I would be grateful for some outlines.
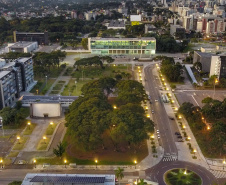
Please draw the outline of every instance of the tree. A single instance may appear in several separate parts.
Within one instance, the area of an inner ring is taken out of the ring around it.
[[[144,181],[144,179],[139,179],[138,185],[147,185],[147,182]]]
[[[222,156],[222,153],[223,155],[225,151],[224,147],[226,143],[226,124],[222,122],[218,122],[214,123],[210,131],[211,143],[210,141],[212,148],[212,153],[216,152],[220,152],[220,156]]]
[[[61,159],[63,155],[65,152],[65,147],[62,143],[61,141],[57,146],[57,148],[54,148],[53,151],[54,154]]]
[[[14,181],[8,184],[9,185],[21,185],[22,183],[22,181]]]
[[[115,175],[119,182],[120,185],[120,181],[124,176],[123,171],[124,173],[124,169],[123,169],[119,167],[117,168],[119,169],[115,170]]]
[[[88,38],[82,38],[82,39],[81,43],[84,49],[87,50],[88,50]]]
[[[202,72],[202,66],[201,62],[196,62],[196,64],[195,62],[193,66],[200,72],[201,70]]]

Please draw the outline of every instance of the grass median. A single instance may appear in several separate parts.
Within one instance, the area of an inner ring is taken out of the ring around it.
[[[24,135],[31,135],[36,126],[36,124],[32,123],[29,125],[28,124],[23,134]]]
[[[20,153],[17,151],[11,151],[8,156],[9,157],[18,157],[16,156]]]
[[[45,140],[43,139],[40,140],[37,146],[37,150],[46,150],[50,141],[51,138],[47,137],[46,138]]]
[[[25,147],[24,146],[28,139],[28,137],[21,137],[18,141],[17,139],[15,146],[14,145],[13,150],[21,150]]]
[[[49,124],[46,130],[45,135],[53,135],[54,131],[56,128],[57,124],[56,123],[52,123],[54,124],[52,125]]]

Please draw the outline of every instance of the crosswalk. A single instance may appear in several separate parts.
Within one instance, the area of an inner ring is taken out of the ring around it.
[[[217,178],[226,178],[226,171],[212,170],[209,171]]]
[[[164,155],[162,161],[165,162],[173,161],[177,161],[177,156],[175,155]]]

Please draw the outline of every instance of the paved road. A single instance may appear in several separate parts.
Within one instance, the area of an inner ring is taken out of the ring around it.
[[[157,165],[153,167],[150,169],[146,170],[146,175],[150,177],[148,178],[155,179],[157,182],[158,180],[159,185],[165,185],[163,178],[165,172],[171,169],[178,168],[183,168],[194,171],[196,173],[202,178],[203,185],[211,185],[214,183],[212,182],[217,182],[217,179],[213,176],[214,175],[204,168],[198,165],[191,163],[179,161],[176,161],[172,162],[161,162]]]
[[[155,113],[153,117],[155,123],[157,123],[156,127],[160,132],[161,139],[160,141],[164,149],[164,156],[160,163],[151,168],[146,170],[146,175],[149,176],[150,180],[157,181],[161,185],[165,185],[163,178],[164,173],[170,169],[177,168],[186,168],[195,172],[201,177],[203,181],[203,185],[212,185],[213,182],[217,182],[217,180],[212,173],[211,173],[206,169],[200,166],[195,164],[182,161],[179,161],[174,157],[179,153],[175,144],[175,137],[174,135],[175,127],[171,126],[174,125],[169,120],[167,113],[163,104],[160,96],[159,89],[160,83],[157,77],[153,73],[154,65],[148,65],[144,70],[146,81],[145,87],[151,97],[151,102],[152,102],[151,106]],[[166,160],[166,158],[173,159],[171,160]],[[158,102],[154,101],[158,99]]]
[[[177,156],[177,149],[175,143],[174,137],[173,136],[174,134],[167,114],[162,101],[161,100],[161,96],[159,92],[159,87],[160,85],[159,80],[156,80],[157,76],[154,76],[152,72],[153,68],[153,64],[151,67],[147,67],[144,69],[146,81],[147,82],[145,86],[147,92],[148,90],[151,97],[151,102],[152,102],[151,106],[155,113],[154,114],[154,122],[157,123],[156,130],[157,128],[160,132],[160,140],[164,149],[164,153],[167,155]],[[158,102],[155,101],[158,100]]]

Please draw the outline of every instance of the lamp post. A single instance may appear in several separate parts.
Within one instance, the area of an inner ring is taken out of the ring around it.
[[[0,126],[2,127],[3,135],[4,137],[4,132],[3,123],[3,119],[0,115]]]
[[[65,158],[64,162],[65,166],[66,169],[67,160]]]
[[[35,167],[36,169],[36,162],[37,162],[35,158],[33,161]]]
[[[138,161],[134,160],[135,168],[136,170],[136,166],[137,162]]]
[[[37,88],[36,92],[38,96],[38,94],[39,90]]]
[[[115,105],[112,107],[115,109],[117,109],[117,106]]]
[[[194,156],[195,158],[195,153],[197,152],[196,149],[193,150]]]
[[[226,163],[225,159],[223,162],[223,172],[224,170],[224,166]]]
[[[31,123],[29,121],[27,124],[28,126],[29,131],[30,129],[30,127]]]
[[[98,160],[95,160],[96,166],[96,170],[97,168],[97,166]]]
[[[17,139],[19,145],[20,143],[20,136],[17,136]]]
[[[45,86],[47,86],[47,76],[48,78],[47,74],[45,77],[46,78],[46,82]]]
[[[44,144],[46,144],[46,138],[47,140],[46,136],[43,136]]]
[[[50,122],[51,127],[53,130],[53,122]]]
[[[219,79],[215,79],[214,82],[214,91],[213,98],[214,100],[215,92],[215,87],[216,83],[220,82],[217,80]]]
[[[3,160],[2,159],[0,160],[1,168],[3,168]]]

